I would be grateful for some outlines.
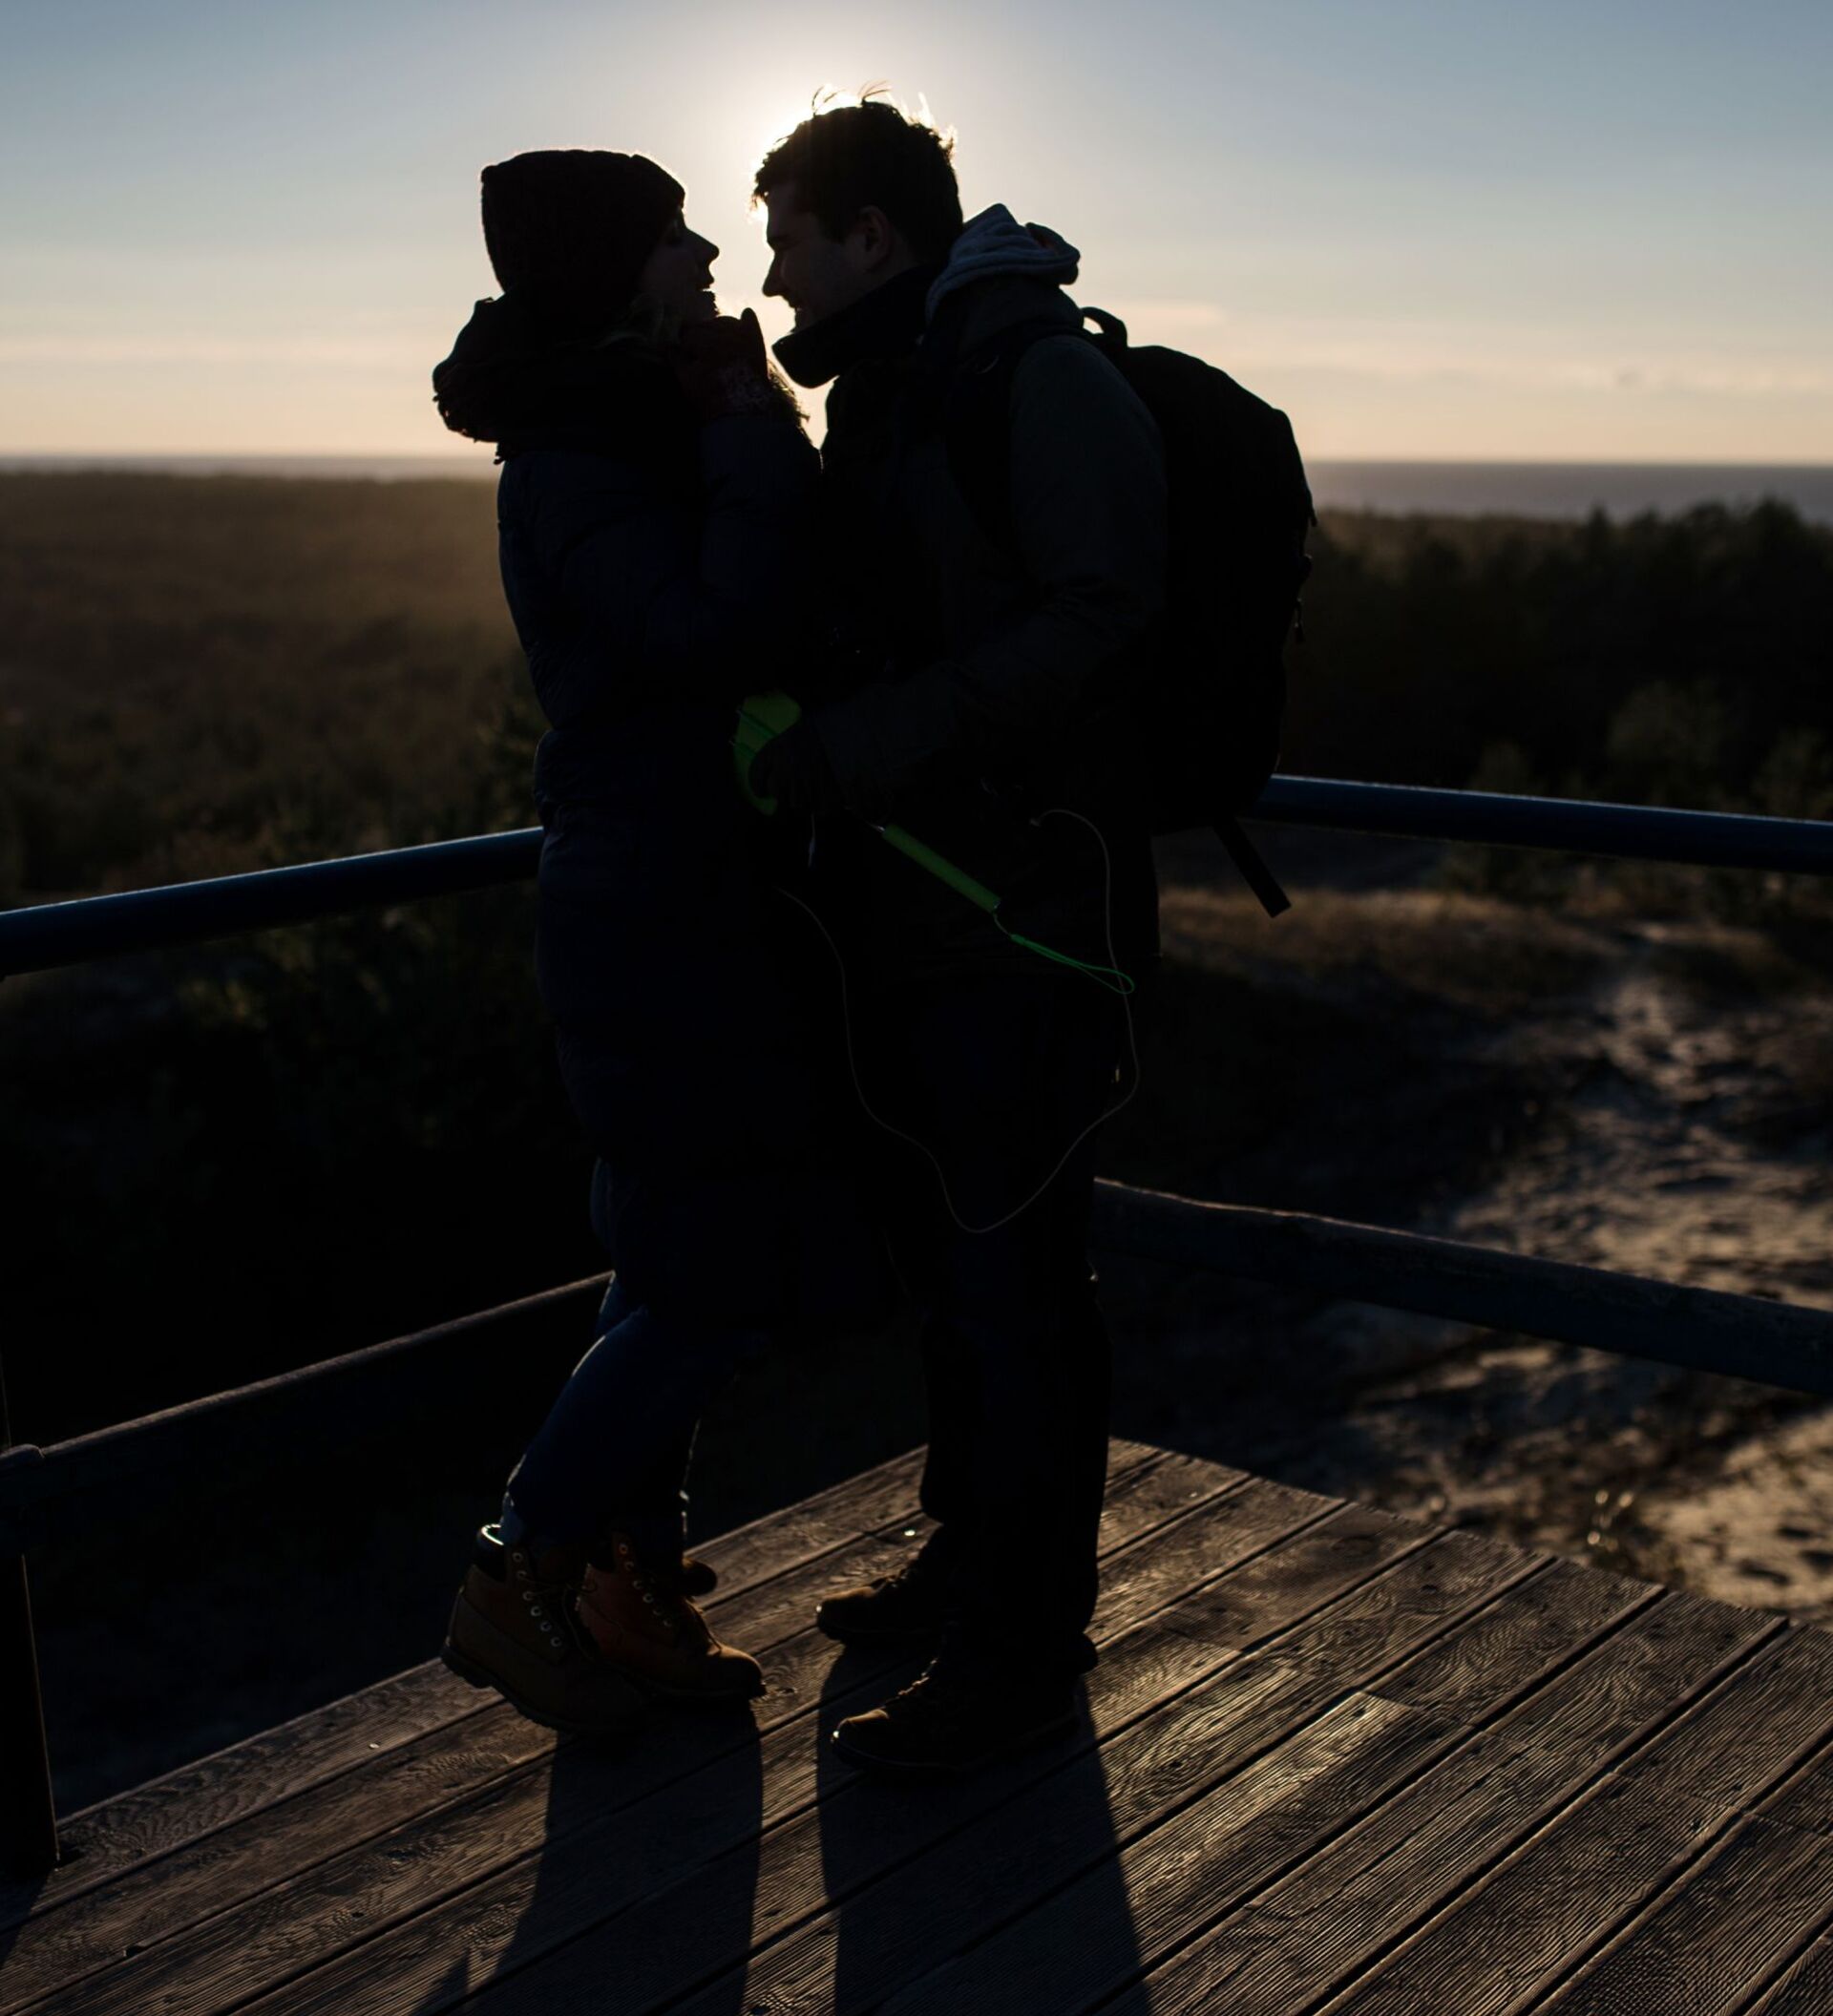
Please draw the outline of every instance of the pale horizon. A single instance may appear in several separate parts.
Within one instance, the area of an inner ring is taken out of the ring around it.
[[[214,462],[429,462],[460,468],[481,461],[484,475],[495,476],[492,447],[458,440],[450,448],[359,451],[259,447],[223,449],[171,447],[134,449],[0,448],[0,467],[54,462],[131,463]],[[1767,457],[1760,459],[1692,457],[1527,456],[1528,455],[1306,455],[1306,467],[1374,467],[1488,470],[1512,469],[1553,471],[1597,469],[1693,471],[1697,470],[1833,472],[1833,458]]]
[[[1216,361],[1291,414],[1308,460],[1813,468],[1833,463],[1833,270],[1817,255],[1833,194],[1833,15],[1803,5],[1544,7],[1528,14],[1426,3],[1374,10],[1319,0],[1296,38],[1285,9],[1148,0],[1129,10],[941,6],[876,29],[832,3],[764,13],[722,4],[693,10],[687,33],[577,4],[530,6],[513,22],[469,0],[338,0],[284,15],[211,0],[77,0],[17,23],[0,98],[0,163],[16,199],[0,227],[0,455],[435,457],[459,465],[491,455],[439,427],[428,379],[475,299],[495,291],[476,218],[480,165],[535,145],[600,145],[652,153],[687,184],[689,220],[719,242],[722,305],[755,307],[773,339],[788,316],[757,294],[766,256],[747,198],[754,163],[823,87],[876,82],[955,132],[965,210],[999,202],[1060,230],[1083,250],[1075,299],[1119,312],[1138,342],[1165,342]]]

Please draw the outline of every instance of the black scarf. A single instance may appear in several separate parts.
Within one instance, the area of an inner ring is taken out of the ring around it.
[[[796,329],[773,346],[773,354],[790,379],[804,388],[817,388],[855,364],[912,349],[921,338],[926,323],[926,295],[941,269],[937,264],[908,269],[845,307],[804,328]]]

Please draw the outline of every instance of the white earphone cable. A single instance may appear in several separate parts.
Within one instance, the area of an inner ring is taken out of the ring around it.
[[[865,1113],[882,1129],[920,1149],[936,1168],[949,1214],[962,1230],[977,1236],[990,1232],[1009,1223],[1042,1196],[1076,1148],[1088,1133],[1123,1109],[1136,1094],[1141,1078],[1129,997],[1122,994],[1133,1071],[1132,1084],[1124,1098],[1099,1115],[1071,1141],[1041,1186],[1016,1208],[988,1226],[969,1226],[957,1213],[940,1163],[924,1144],[882,1119],[871,1107],[859,1079],[853,1049],[844,956],[816,912],[803,900],[778,884],[770,885],[808,914],[830,946],[839,969],[849,1063],[856,1095]],[[1084,815],[1066,808],[1049,808],[1040,817],[1059,812],[1079,820],[1094,832],[1103,851],[1105,928],[1110,969],[1114,961],[1111,907],[1111,858],[1101,829]]]

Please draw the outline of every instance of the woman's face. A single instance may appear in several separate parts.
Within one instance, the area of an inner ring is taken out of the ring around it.
[[[678,314],[685,325],[713,321],[718,312],[712,289],[711,265],[719,255],[719,247],[688,229],[682,214],[678,212],[650,254],[639,277],[637,291],[659,301]]]

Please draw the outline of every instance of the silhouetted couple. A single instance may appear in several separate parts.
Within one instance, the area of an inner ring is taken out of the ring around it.
[[[816,1330],[871,1336],[908,1296],[919,1316],[931,1430],[920,1500],[937,1529],[900,1572],[827,1598],[817,1621],[841,1641],[933,1647],[921,1679],[833,1733],[848,1758],[885,1771],[961,1770],[1073,1726],[1077,1676],[1090,1668],[1112,1355],[1086,1255],[1097,1121],[1122,1100],[1130,1024],[1118,992],[1007,935],[1147,981],[1158,965],[1157,887],[1113,707],[1164,602],[1166,515],[1162,448],[1147,409],[1080,331],[1074,247],[996,206],[963,224],[948,141],[879,100],[807,119],[758,169],[772,260],[764,285],[796,315],[775,357],[799,386],[832,385],[819,456],[749,315],[719,317],[710,285],[717,248],[687,226],[681,186],[643,157],[579,151],[523,154],[483,171],[483,226],[501,296],[480,303],[433,382],[447,425],[499,447],[501,573],[542,709],[537,974],[573,1106],[597,1155],[592,1217],[616,1269],[593,1343],[512,1476],[499,1522],[482,1528],[444,1653],[454,1669],[559,1729],[622,1731],[662,1700],[746,1701],[764,1690],[756,1661],[717,1639],[695,1602],[715,1580],[684,1547],[684,1484],[698,1418],[741,1364]],[[959,388],[1018,331],[1024,337],[1002,405],[963,447]],[[743,790],[733,750],[740,701],[777,690],[804,711],[750,763]],[[899,827],[1000,896],[999,919],[885,838]]]

